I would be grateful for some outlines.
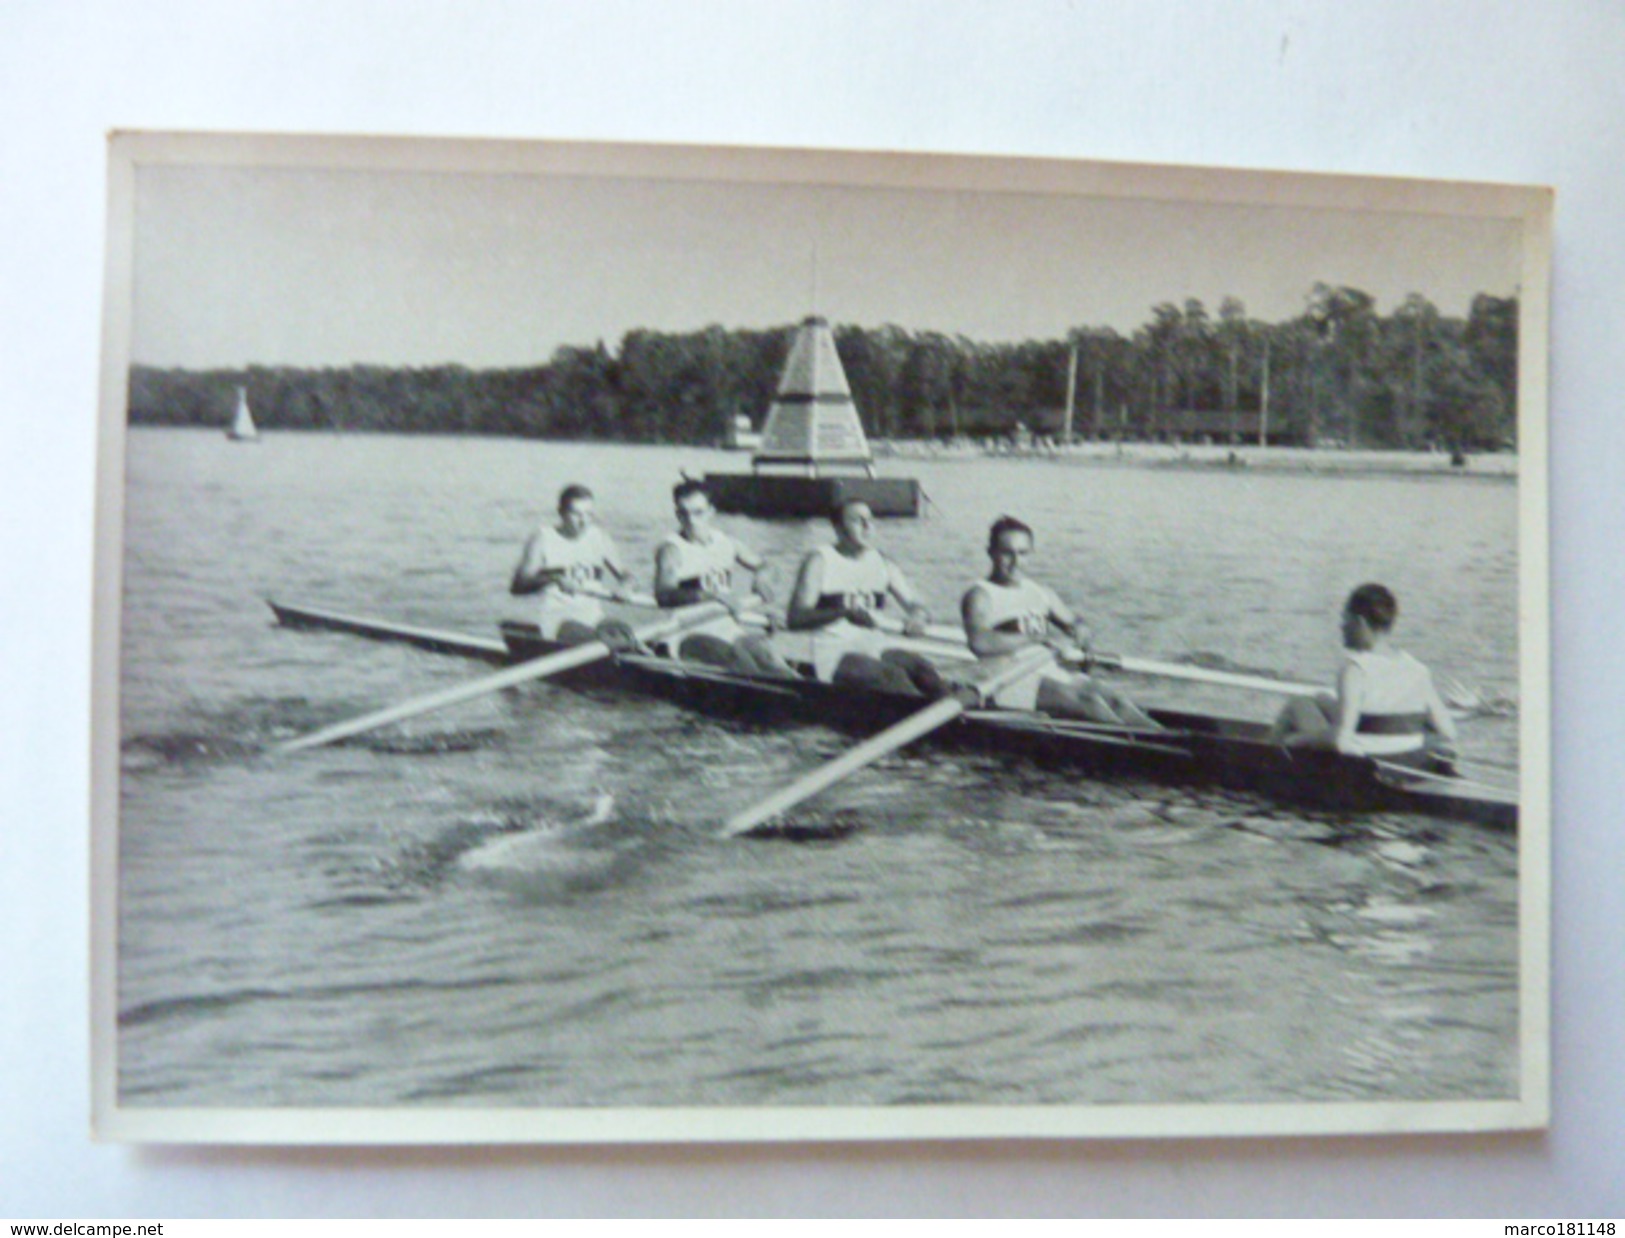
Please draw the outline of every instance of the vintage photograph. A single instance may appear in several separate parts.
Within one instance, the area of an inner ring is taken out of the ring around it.
[[[1469,1130],[1541,1127],[1547,1114],[1548,659],[1545,399],[1550,193],[1533,188],[994,158],[570,144],[123,133],[112,138],[97,580],[94,1061],[97,1134],[123,1140],[440,1142],[984,1137]]]

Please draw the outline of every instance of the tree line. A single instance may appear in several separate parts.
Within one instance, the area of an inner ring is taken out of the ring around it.
[[[1300,315],[1273,324],[1249,317],[1241,300],[1225,297],[1214,315],[1197,299],[1155,305],[1147,321],[1127,336],[1109,327],[1078,326],[1059,339],[990,344],[931,331],[837,325],[835,341],[867,433],[876,438],[992,438],[1028,433],[1081,439],[1194,440],[1413,448],[1481,448],[1516,445],[1517,300],[1479,294],[1465,319],[1445,317],[1428,299],[1413,293],[1388,316],[1377,313],[1374,297],[1356,288],[1315,284]],[[203,371],[132,366],[128,407],[132,423],[223,427],[230,421],[237,386],[244,386],[260,428],[502,435],[553,439],[688,444],[720,443],[740,415],[761,427],[796,327],[759,330],[629,331],[613,351],[604,344],[559,347],[545,364],[520,368],[350,366],[334,368],[260,367]]]

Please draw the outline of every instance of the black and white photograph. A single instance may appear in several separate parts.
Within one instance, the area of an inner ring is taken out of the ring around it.
[[[1546,394],[1551,194],[1533,187],[1008,158],[713,147],[151,133],[112,137],[96,556],[93,1005],[95,1130],[106,1139],[244,1142],[558,1142],[1270,1134],[1533,1129],[1547,1122],[1550,755]]]

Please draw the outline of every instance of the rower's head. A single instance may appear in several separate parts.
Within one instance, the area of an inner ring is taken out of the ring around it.
[[[1375,641],[1389,635],[1399,614],[1397,600],[1392,592],[1381,584],[1366,583],[1352,591],[1345,604],[1341,619],[1343,641],[1347,648],[1358,650],[1371,648]]]
[[[709,526],[714,512],[713,504],[703,482],[688,477],[673,488],[673,499],[676,516],[683,536],[690,537]]]
[[[560,531],[572,538],[581,536],[593,523],[595,502],[592,491],[584,485],[570,484],[561,491],[558,501],[558,511],[560,519]]]
[[[1020,578],[1025,559],[1033,550],[1035,539],[1031,527],[1015,517],[1002,516],[990,526],[988,552],[992,567],[992,580],[999,584],[1010,584]]]
[[[837,503],[831,512],[830,519],[838,537],[840,546],[855,553],[871,547],[874,543],[875,518],[869,503],[859,498],[846,498]]]

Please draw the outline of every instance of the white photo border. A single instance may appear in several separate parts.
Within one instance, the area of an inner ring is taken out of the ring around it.
[[[93,1134],[100,1140],[224,1144],[554,1144],[1339,1135],[1544,1129],[1550,1110],[1551,747],[1548,378],[1553,192],[1531,186],[981,156],[760,148],[252,134],[128,132],[109,137],[107,238],[98,457],[92,684],[91,1021]],[[1173,1105],[583,1108],[148,1108],[120,1102],[117,1086],[117,978],[120,647],[126,427],[133,324],[137,170],[154,166],[331,169],[350,171],[602,176],[845,187],[1078,195],[1506,220],[1522,224],[1518,359],[1520,740],[1519,911],[1519,1098],[1513,1101]]]

